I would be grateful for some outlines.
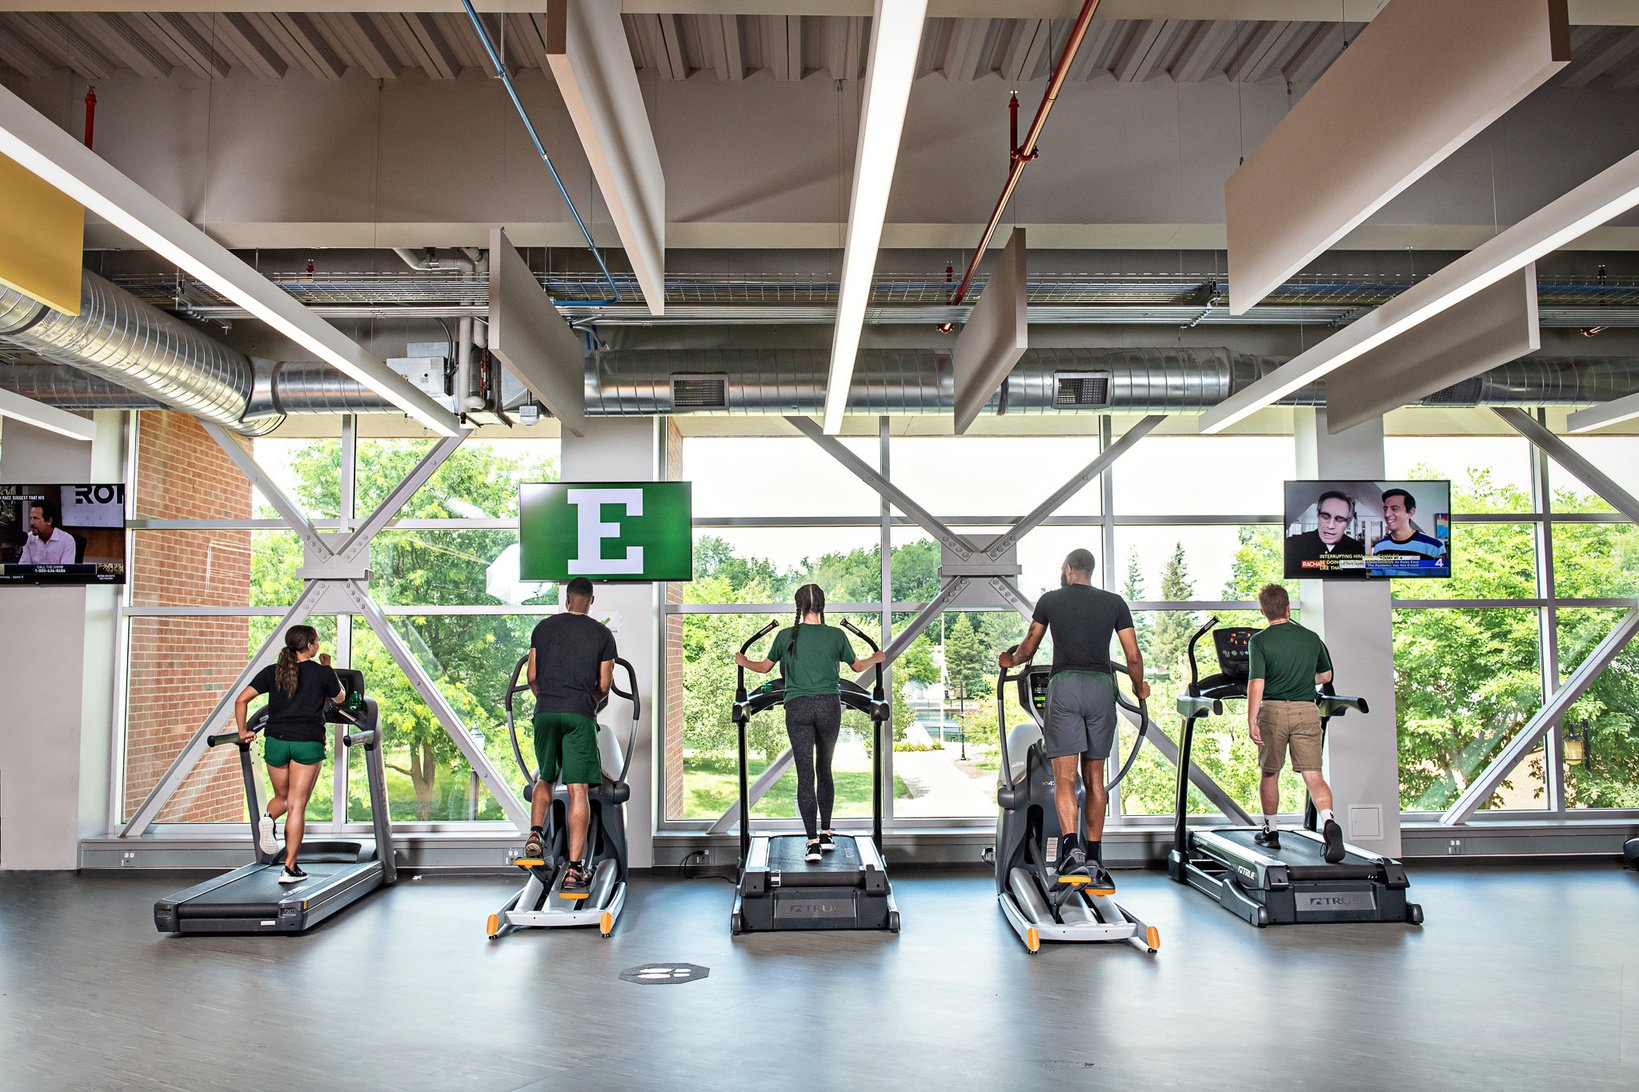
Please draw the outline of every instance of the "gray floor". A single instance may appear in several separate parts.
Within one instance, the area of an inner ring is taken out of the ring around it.
[[[1163,931],[1157,957],[1118,945],[1058,945],[1030,957],[1003,921],[983,875],[906,874],[895,885],[906,925],[903,934],[783,934],[731,939],[726,924],[733,890],[720,880],[640,880],[610,941],[589,930],[524,932],[489,943],[482,923],[512,889],[510,879],[421,879],[378,893],[305,937],[167,938],[152,930],[151,901],[183,884],[173,877],[0,873],[0,1088],[19,1089],[395,1088],[400,1089],[1038,1087],[1066,1078],[1076,1086],[1484,1089],[1639,1088],[1639,877],[1611,867],[1427,870],[1413,874],[1428,926],[1335,926],[1256,930],[1158,874],[1119,873],[1122,898]],[[702,982],[646,987],[619,981],[620,970],[655,960],[709,966]]]

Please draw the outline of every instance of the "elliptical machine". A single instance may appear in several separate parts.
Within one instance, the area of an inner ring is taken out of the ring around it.
[[[1109,896],[1095,896],[1082,884],[1062,881],[1048,872],[1061,833],[1054,797],[1054,779],[1042,736],[1051,668],[1027,662],[1012,673],[1000,668],[996,690],[1001,754],[997,794],[999,808],[994,855],[997,896],[1002,912],[1032,954],[1039,952],[1042,941],[1075,942],[1130,941],[1153,955],[1159,948],[1159,930],[1139,919]],[[1133,764],[1148,727],[1147,704],[1143,699],[1130,700],[1116,687],[1117,706],[1137,718],[1138,733],[1131,750],[1109,787],[1117,785]],[[1005,689],[1010,681],[1017,684],[1019,705],[1029,713],[1032,722],[1006,729]],[[1108,664],[1113,676],[1126,670],[1113,662]],[[1085,788],[1078,789],[1078,801],[1085,805]]]
[[[598,737],[602,782],[589,788],[589,821],[584,851],[593,871],[587,894],[567,897],[561,892],[568,864],[568,793],[565,785],[555,784],[544,824],[546,850],[541,861],[517,860],[516,865],[529,876],[522,889],[485,923],[491,941],[520,928],[596,925],[602,937],[609,937],[624,904],[628,874],[628,852],[623,808],[631,793],[626,777],[641,711],[635,671],[627,660],[616,658],[615,669],[626,674],[627,688],[614,681],[610,691],[631,704],[631,721],[624,749],[609,729],[600,724]],[[528,680],[521,681],[529,664],[527,655],[517,662],[504,701],[509,736],[516,759],[526,778],[523,797],[527,803],[540,788],[537,772],[526,759],[518,735],[514,704],[516,696],[529,690]]]

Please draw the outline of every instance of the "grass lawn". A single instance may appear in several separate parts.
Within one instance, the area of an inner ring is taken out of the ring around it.
[[[684,798],[684,816],[691,818],[715,818],[736,801],[738,796],[738,761],[736,756],[690,754],[685,759]],[[835,815],[839,817],[870,816],[871,770],[834,770],[836,793]],[[795,816],[795,768],[788,770],[751,810],[754,818],[779,818]],[[753,756],[748,763],[749,780],[753,783],[768,766],[768,761]],[[909,798],[909,792],[902,779],[894,777],[895,797]]]

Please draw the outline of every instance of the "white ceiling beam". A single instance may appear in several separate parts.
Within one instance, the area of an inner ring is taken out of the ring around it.
[[[83,78],[96,81],[111,78],[115,71],[113,63],[63,18],[50,14],[15,16],[21,23],[18,34],[38,46],[61,50],[63,63]]]
[[[1138,25],[1115,61],[1113,72],[1118,82],[1139,82],[1151,77],[1164,54],[1163,47],[1170,38],[1171,24],[1163,20],[1149,20]]]
[[[277,25],[292,47],[296,62],[318,79],[339,80],[346,71],[347,63],[332,47],[323,30],[315,24],[314,16],[301,12],[290,12],[274,15]]]
[[[76,21],[76,25],[90,38],[116,59],[141,76],[152,79],[168,79],[175,67],[171,62],[147,43],[145,39],[117,14],[91,13]]]
[[[785,17],[787,62],[786,66],[791,80],[800,81],[805,74],[802,43],[803,35],[802,17],[798,15]]]
[[[0,417],[14,420],[73,439],[89,442],[95,438],[95,424],[91,419],[40,402],[9,390],[0,389]]]
[[[1283,69],[1283,74],[1287,80],[1295,84],[1306,85],[1318,80],[1342,52],[1344,41],[1344,28],[1342,24],[1325,24],[1313,28],[1307,40],[1301,44]]]
[[[407,380],[335,328],[313,314],[243,261],[5,88],[0,88],[0,151],[168,261],[180,267],[303,348],[367,386],[428,427],[448,436],[460,431],[457,419]]]
[[[403,23],[423,59],[422,67],[435,79],[454,79],[462,69],[461,60],[447,41],[433,16],[426,14],[408,14],[403,17]]]
[[[980,49],[983,43],[986,21],[974,19],[954,20],[945,55],[940,66],[941,73],[949,80],[970,80],[974,78]]]
[[[1563,87],[1582,87],[1622,64],[1639,51],[1639,36],[1624,28],[1600,32],[1586,50],[1575,46],[1573,63],[1562,82]]]
[[[1110,19],[1233,20],[1335,22],[1368,22],[1382,9],[1385,0],[1105,0],[1100,14]],[[859,16],[871,14],[872,0],[619,0],[623,14],[705,14]],[[272,12],[293,10],[289,0],[0,0],[0,11],[109,12]],[[1568,0],[1572,24],[1600,26],[1639,26],[1639,7],[1630,0]],[[364,13],[461,12],[460,0],[346,0],[346,11]],[[1008,0],[1007,15],[1013,18],[1073,19],[1081,5],[1075,0]],[[996,16],[996,0],[929,0],[929,16],[951,18],[987,18]],[[545,13],[551,0],[475,0],[475,8],[484,13]]]
[[[1639,392],[1599,405],[1572,412],[1567,419],[1567,429],[1573,433],[1584,433],[1627,422],[1639,418]]]
[[[0,25],[0,67],[9,67],[28,79],[37,81],[50,79],[57,70],[57,66],[46,56],[22,40],[20,36],[11,33],[7,27]]]
[[[1260,143],[1225,183],[1225,201],[1231,314],[1241,315],[1563,68],[1569,59],[1563,0],[1488,0],[1486,20],[1474,20],[1465,0],[1420,0],[1411,4],[1390,3]],[[1274,59],[1275,42],[1243,53],[1236,66],[1255,72]]]
[[[323,17],[350,49],[352,55],[373,79],[395,79],[400,69],[398,58],[380,30],[367,16],[356,13],[340,13]]]
[[[841,431],[879,247],[926,15],[926,0],[875,0],[860,126],[824,413],[824,432],[834,435]]]
[[[290,68],[287,60],[267,38],[252,16],[241,13],[227,13],[215,21],[213,29],[218,41],[238,58],[241,64],[259,76],[270,79],[282,78]]]
[[[1189,42],[1170,69],[1170,73],[1177,82],[1184,83],[1201,82],[1209,76],[1220,74],[1223,70],[1221,59],[1225,49],[1231,44],[1236,30],[1235,24],[1227,22],[1204,22],[1197,25]]]
[[[1639,204],[1639,156],[1636,152],[1432,274],[1423,281],[1271,372],[1200,417],[1201,432],[1219,433],[1261,409],[1356,359],[1578,239],[1592,229]]]
[[[650,122],[619,14],[600,0],[560,0],[548,14],[547,63],[561,92],[651,315],[664,314],[666,225],[665,180]]]
[[[136,16],[139,26],[146,25],[155,40],[193,72],[204,79],[225,77],[232,67],[215,49],[193,20],[200,17],[177,13],[154,13]]]

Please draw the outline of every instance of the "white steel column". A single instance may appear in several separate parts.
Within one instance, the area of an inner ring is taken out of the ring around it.
[[[1400,797],[1390,584],[1387,580],[1335,582],[1300,580],[1301,623],[1320,634],[1327,644],[1334,666],[1337,691],[1366,697],[1372,713],[1340,720],[1327,739],[1326,777],[1334,792],[1336,813],[1348,842],[1389,857],[1401,854]],[[1297,467],[1303,477],[1380,480],[1384,474],[1383,425],[1381,417],[1333,435],[1327,431],[1325,409],[1296,410]]]

